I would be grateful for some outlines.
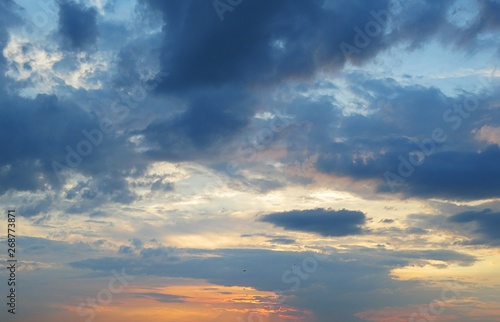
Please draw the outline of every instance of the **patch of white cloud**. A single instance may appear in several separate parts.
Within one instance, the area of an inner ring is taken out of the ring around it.
[[[49,77],[50,72],[53,68],[54,64],[63,58],[62,53],[48,51],[40,46],[32,43],[29,39],[11,36],[7,46],[3,49],[3,54],[7,61],[7,68],[6,75],[11,78],[19,82],[30,80],[34,88],[30,89],[25,89],[25,93],[35,89],[39,93],[47,93],[53,91],[50,89],[58,84],[53,77]]]
[[[27,38],[24,38],[11,34],[9,41],[4,49],[3,54],[7,61],[7,68],[6,75],[17,82],[21,83],[19,87],[19,95],[27,97],[33,97],[39,94],[55,94],[59,92],[58,87],[63,86],[67,86],[77,89],[93,90],[101,88],[103,84],[101,78],[97,76],[108,70],[110,57],[105,53],[99,52],[89,56],[84,53],[68,54],[66,55],[58,50],[55,44],[42,45],[41,42],[34,42]],[[58,63],[62,63],[64,59],[69,59],[73,60],[71,67],[56,68]]]

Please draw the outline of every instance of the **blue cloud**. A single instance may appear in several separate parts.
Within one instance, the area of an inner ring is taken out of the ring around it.
[[[448,220],[453,223],[460,226],[467,226],[471,224],[476,224],[472,230],[473,236],[469,243],[474,244],[486,244],[496,246],[500,246],[500,212],[495,212],[490,209],[485,209],[481,211],[466,211],[450,216]]]
[[[344,209],[340,210],[333,210],[319,208],[308,210],[295,210],[284,212],[270,214],[262,216],[259,221],[271,223],[276,226],[289,230],[317,233],[326,236],[339,236],[358,235],[363,233],[362,228],[366,221],[366,215],[359,211],[352,211]]]
[[[99,32],[97,22],[97,10],[94,8],[88,8],[81,4],[71,1],[62,1],[59,5],[59,32],[63,39],[64,48],[74,51],[84,51],[94,49]]]

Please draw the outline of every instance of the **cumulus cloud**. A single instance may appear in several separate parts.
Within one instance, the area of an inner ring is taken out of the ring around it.
[[[359,211],[352,211],[344,209],[340,210],[334,210],[318,208],[319,209],[301,210],[295,210],[284,212],[267,214],[258,220],[270,223],[276,226],[289,230],[317,233],[323,236],[345,236],[363,234],[362,228],[366,221],[366,215]]]
[[[355,74],[351,76],[356,82],[353,89],[370,88],[369,115],[353,114],[339,119],[335,122],[337,129],[331,136],[344,138],[340,141],[335,141],[325,136],[316,140],[319,156],[315,165],[322,172],[358,180],[376,180],[378,192],[398,193],[411,197],[435,197],[460,200],[485,199],[499,196],[500,192],[492,179],[498,176],[497,169],[494,165],[500,156],[497,145],[475,145],[474,130],[478,123],[484,122],[484,117],[498,112],[485,109],[478,96],[471,94],[463,96],[449,97],[436,88],[417,86],[401,86],[392,79],[373,80],[362,74]],[[471,107],[471,111],[463,110],[466,103]]]

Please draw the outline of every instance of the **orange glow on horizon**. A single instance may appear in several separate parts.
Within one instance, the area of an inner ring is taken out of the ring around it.
[[[310,315],[310,312],[302,312],[292,307],[276,303],[276,294],[272,292],[262,292],[250,287],[233,286],[229,287],[210,284],[200,285],[178,285],[154,288],[129,288],[126,293],[117,294],[109,305],[99,306],[99,310],[94,311],[95,315],[94,322],[142,321],[161,322],[167,321],[190,322],[194,321],[237,322],[256,321],[260,322],[273,321],[307,321],[306,317]],[[65,310],[65,318],[58,315],[57,319],[68,320],[68,316],[72,316],[71,320],[84,320],[90,317],[91,309],[87,308],[81,309],[78,305],[54,304],[50,307]],[[162,295],[171,296],[171,299],[162,301]]]

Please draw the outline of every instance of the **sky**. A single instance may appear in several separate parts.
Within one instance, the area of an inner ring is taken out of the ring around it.
[[[0,243],[1,321],[50,321],[305,322],[491,322],[500,320],[500,75],[500,1],[496,0],[111,0],[0,0]],[[9,311],[9,294],[8,210],[15,210],[16,300],[15,314]]]

